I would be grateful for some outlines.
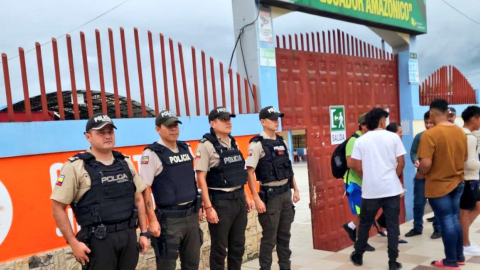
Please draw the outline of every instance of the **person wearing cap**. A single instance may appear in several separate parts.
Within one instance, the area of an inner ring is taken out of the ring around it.
[[[145,253],[149,246],[147,230],[145,206],[142,194],[146,187],[145,183],[137,173],[130,159],[119,152],[112,150],[115,144],[115,126],[108,115],[95,114],[87,122],[86,126],[85,137],[90,144],[90,148],[70,158],[63,166],[51,196],[53,216],[58,227],[72,250],[75,257],[88,270],[132,270],[136,267],[139,256],[136,229],[140,223],[141,232],[139,242],[141,249],[140,253]],[[82,227],[75,237],[72,227],[65,210],[68,205],[72,207],[77,223]]]
[[[151,241],[156,257],[157,269],[168,270],[176,270],[176,262],[179,254],[181,262],[181,269],[190,270],[199,269],[200,251],[202,243],[203,234],[199,226],[199,221],[196,214],[199,209],[200,201],[197,202],[197,191],[194,167],[194,159],[189,143],[178,141],[179,133],[179,124],[181,124],[175,113],[169,110],[162,110],[156,118],[155,123],[155,130],[160,135],[160,139],[145,148],[141,158],[141,175],[148,187],[144,195],[145,203],[151,231],[153,237]],[[150,194],[153,193],[156,206],[155,211]]]
[[[447,120],[452,123],[460,127],[462,127],[461,125],[456,122],[455,121],[457,116],[456,115],[456,109],[453,107],[448,107],[448,113]]]
[[[351,157],[356,139],[368,132],[368,130],[365,121],[366,112],[359,116],[358,123],[358,130],[348,140],[345,151],[348,169],[344,177],[344,182],[346,189],[346,194],[348,194],[348,200],[351,212],[355,217],[352,221],[343,224],[343,227],[352,242],[356,242],[360,220],[360,212],[362,197],[362,178],[360,173],[355,168],[355,161]],[[367,243],[366,247],[366,251],[374,251],[376,249]]]
[[[197,174],[197,180],[199,187],[202,191],[201,195],[207,218],[211,239],[210,264],[210,270],[224,270],[228,249],[227,265],[230,270],[240,270],[245,248],[245,234],[247,222],[247,211],[253,210],[253,202],[249,199],[244,190],[244,186],[247,181],[247,173],[245,169],[245,161],[234,138],[230,135],[232,127],[231,119],[236,116],[223,107],[217,107],[210,112],[208,118],[211,127],[210,132],[204,135],[196,150],[195,159],[195,170]]]
[[[253,137],[250,141],[248,155],[246,163],[248,174],[248,184],[258,212],[258,218],[263,230],[260,246],[259,261],[261,270],[270,270],[272,263],[272,253],[276,244],[277,248],[278,262],[280,269],[291,269],[291,263],[290,258],[292,253],[289,246],[291,236],[290,232],[295,213],[293,204],[300,200],[299,191],[295,180],[291,161],[289,157],[287,146],[283,138],[275,133],[279,127],[279,119],[285,115],[276,111],[275,107],[269,106],[260,110],[259,114],[259,118],[263,128],[263,132],[258,136]],[[260,184],[260,192],[256,191],[256,179]],[[294,189],[292,202],[292,188]]]

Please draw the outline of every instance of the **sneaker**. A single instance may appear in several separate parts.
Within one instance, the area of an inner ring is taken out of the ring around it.
[[[375,251],[375,248],[367,243],[366,246],[365,251],[371,252]]]
[[[402,268],[402,264],[397,262],[389,262],[389,270],[398,270]]]
[[[442,237],[441,232],[437,231],[434,231],[432,235],[431,234],[431,239],[438,239]]]
[[[363,265],[363,256],[356,253],[356,251],[353,251],[350,256],[350,260],[355,266],[359,266]]]
[[[480,256],[480,248],[472,245],[472,244],[469,246],[464,246],[464,255],[467,256]]]
[[[357,241],[356,240],[356,230],[352,229],[348,226],[348,222],[346,223],[344,223],[343,226],[342,226],[347,233],[349,237],[352,241],[353,242]]]
[[[434,222],[435,218],[435,216],[434,216],[430,218],[427,218],[427,221],[430,222]]]
[[[422,235],[422,232],[414,231],[416,230],[412,229],[407,233],[406,232],[405,237],[411,237],[419,235]]]

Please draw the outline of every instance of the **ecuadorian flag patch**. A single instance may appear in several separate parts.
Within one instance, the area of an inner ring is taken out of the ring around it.
[[[148,164],[149,162],[149,156],[142,156],[141,163],[142,164]]]
[[[65,176],[63,175],[59,175],[59,176],[56,183],[57,186],[62,186],[64,179]]]
[[[201,157],[201,152],[200,151],[196,151],[195,159],[200,159]]]

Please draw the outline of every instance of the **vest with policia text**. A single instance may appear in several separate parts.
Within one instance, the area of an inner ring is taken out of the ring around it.
[[[220,157],[219,165],[210,169],[207,173],[206,179],[208,187],[213,188],[227,188],[246,185],[247,177],[247,173],[245,169],[245,161],[242,154],[238,149],[235,139],[230,134],[229,136],[231,140],[231,147],[229,148],[222,146],[212,129],[211,133],[205,134],[200,142],[203,143],[207,140],[212,143],[216,151]]]
[[[293,171],[292,166],[283,137],[277,135],[277,138],[274,140],[269,139],[265,139],[261,136],[256,136],[251,139],[250,142],[260,142],[265,153],[265,157],[260,158],[257,166],[255,172],[257,180],[264,184],[269,183],[275,181],[280,181],[286,179],[291,179],[294,175]]]
[[[133,176],[127,163],[124,156],[120,153],[116,151],[112,151],[115,160],[112,165],[107,166],[95,160],[95,157],[90,153],[80,153],[69,159],[70,162],[80,159],[84,161],[84,166],[91,179],[91,187],[80,199],[76,205],[71,205],[78,223],[83,227],[92,225],[103,224],[114,224],[131,219],[135,208],[135,196],[136,188],[133,180]]]
[[[168,206],[177,205],[182,203],[196,200],[197,192],[193,162],[194,159],[190,152],[188,144],[177,140],[177,144],[179,152],[175,153],[166,147],[157,143],[154,143],[146,147],[156,153],[162,163],[163,169],[161,173],[155,177],[151,187],[157,206]]]

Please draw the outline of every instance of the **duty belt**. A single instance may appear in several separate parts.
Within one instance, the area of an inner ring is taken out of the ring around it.
[[[103,224],[92,225],[88,226],[85,228],[84,237],[83,241],[88,245],[90,241],[90,237],[93,236],[98,239],[101,240],[106,238],[109,232],[110,233],[111,233],[131,228],[135,228],[139,225],[136,218],[131,218],[133,219],[125,220],[125,221],[114,224],[110,224],[106,225],[102,223]]]
[[[287,184],[280,186],[260,186],[261,190],[265,192],[268,198],[271,198],[277,195],[280,195],[288,191],[291,187],[290,183],[287,183]]]
[[[179,218],[189,216],[195,213],[195,205],[193,202],[186,205],[181,205],[162,207],[158,207],[155,212],[161,216],[163,220],[163,218]]]
[[[209,189],[209,194],[213,200],[213,201],[224,200],[232,200],[240,198],[244,196],[244,191],[243,187],[231,192],[227,192],[216,190]]]

